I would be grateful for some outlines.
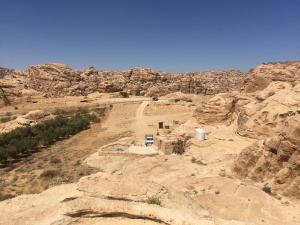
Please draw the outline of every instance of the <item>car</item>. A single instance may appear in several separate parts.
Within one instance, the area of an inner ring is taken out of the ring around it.
[[[154,139],[152,134],[146,134],[145,137],[145,144],[146,146],[154,144]]]

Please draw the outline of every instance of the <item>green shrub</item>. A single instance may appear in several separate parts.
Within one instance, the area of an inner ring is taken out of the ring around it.
[[[46,170],[39,176],[46,178],[53,178],[57,176],[59,174],[58,171],[54,170]]]
[[[12,113],[11,112],[7,112],[6,111],[5,116],[10,117],[12,116]]]
[[[264,185],[262,189],[264,192],[270,195],[274,194],[272,192],[272,191],[271,187],[267,185]]]
[[[1,147],[0,148],[0,161],[4,161],[8,159],[9,156],[7,150],[5,148]]]
[[[192,137],[188,136],[185,136],[183,140],[182,139],[178,139],[176,143],[173,144],[173,153],[177,154],[181,154],[180,155],[184,153],[186,147],[187,141]]]
[[[152,204],[161,205],[161,201],[159,197],[155,196],[150,196],[152,197],[148,197],[146,202],[149,204]]]
[[[78,113],[84,114],[88,114],[88,109],[84,107],[79,107],[78,111],[80,112]]]
[[[55,109],[53,114],[56,115],[64,115],[68,113],[63,109],[55,108],[57,109]]]
[[[183,154],[185,149],[185,144],[183,140],[179,140],[174,144],[173,149],[173,153],[178,154]]]
[[[63,115],[59,115],[53,119],[44,122],[36,125],[32,127],[23,127],[17,128],[8,133],[0,135],[0,162],[6,160],[10,158],[16,158],[20,154],[35,149],[39,146],[48,146],[54,143],[58,140],[75,134],[83,130],[88,129],[92,121],[96,121],[97,117],[96,115],[85,114],[81,113],[77,113],[71,117],[68,117]]]
[[[0,120],[1,123],[5,123],[8,122],[12,120],[11,116],[4,116],[6,117],[2,117]]]

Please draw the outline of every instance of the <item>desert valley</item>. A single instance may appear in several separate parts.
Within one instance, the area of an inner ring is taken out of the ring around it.
[[[0,224],[5,225],[103,225],[152,225],[156,224],[181,225],[300,225],[300,61],[262,63],[246,73],[236,70],[179,73],[177,74],[140,68],[134,68],[127,71],[100,71],[93,67],[79,72],[65,65],[53,63],[30,66],[23,71],[0,67]],[[153,138],[149,146],[145,136]]]

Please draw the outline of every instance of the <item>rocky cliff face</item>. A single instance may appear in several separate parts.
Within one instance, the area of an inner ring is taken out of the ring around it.
[[[255,139],[257,139],[256,143],[248,147],[241,153],[237,159],[234,167],[234,171],[241,176],[247,176],[257,180],[269,183],[273,189],[283,194],[300,198],[300,121],[300,62],[290,62],[288,63],[281,63],[261,65],[251,71],[245,80],[242,92],[233,92],[217,95],[198,107],[194,115],[199,123],[210,124],[225,122],[229,123],[235,120],[236,124],[236,131],[239,135]]]
[[[248,176],[254,179],[262,181],[266,181],[276,190],[283,193],[283,194],[300,198],[300,141],[300,99],[299,84],[293,87],[291,84],[283,82],[273,82],[256,96],[256,100],[249,103],[244,106],[238,116],[238,125],[237,132],[242,135],[258,139],[256,143],[244,150],[237,159],[234,168],[235,171],[242,176]]]
[[[203,94],[216,94],[222,92],[226,92],[240,87],[244,78],[244,73],[234,70],[215,72],[191,73],[175,74],[155,71],[148,69],[135,68],[127,71],[113,71],[111,72],[99,71],[92,67],[84,71],[76,71],[65,65],[61,64],[44,64],[40,65],[31,66],[26,70],[22,72],[13,74],[18,81],[18,87],[21,89],[26,89],[38,91],[42,93],[47,97],[56,97],[70,95],[70,96],[87,95],[94,92],[100,92],[107,93],[123,91],[133,95],[152,96],[160,96],[179,91],[186,93]],[[4,78],[12,75],[10,74],[5,74]]]
[[[254,92],[258,90],[262,90],[265,88],[273,81],[289,82],[290,84],[294,85],[300,82],[300,61],[295,61],[293,62],[282,62],[274,63],[262,64],[249,71],[248,75],[243,84],[243,89],[247,92]]]

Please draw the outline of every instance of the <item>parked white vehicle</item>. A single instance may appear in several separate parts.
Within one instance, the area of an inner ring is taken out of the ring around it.
[[[145,137],[145,144],[146,146],[151,145],[154,143],[154,139],[152,134],[146,134]]]

